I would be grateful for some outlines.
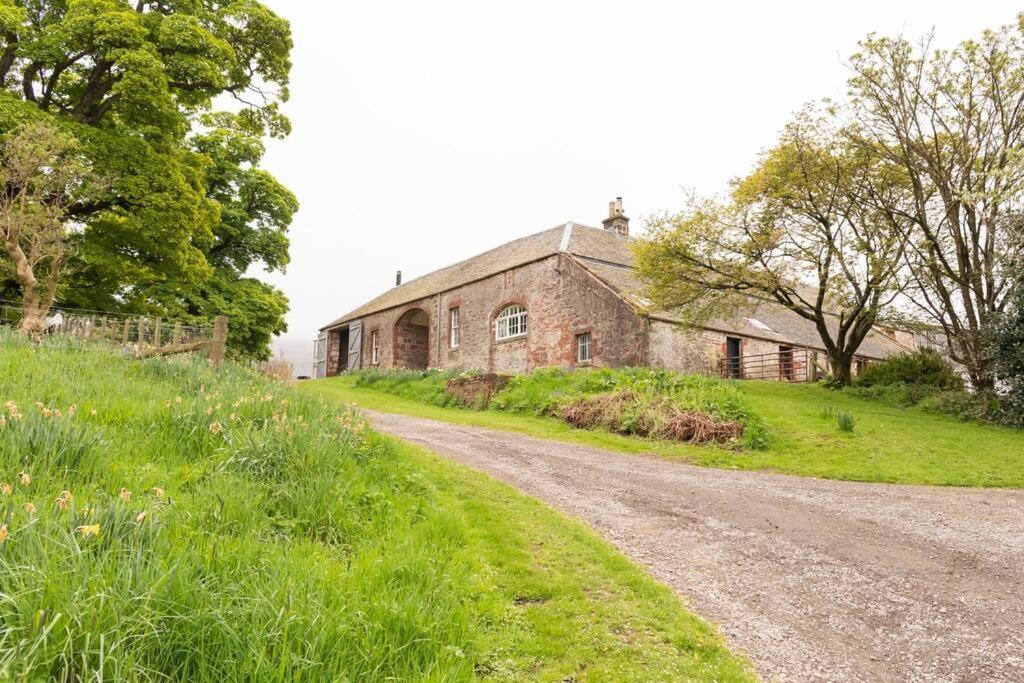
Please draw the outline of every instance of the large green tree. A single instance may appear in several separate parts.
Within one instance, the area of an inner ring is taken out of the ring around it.
[[[206,318],[223,313],[233,317],[229,346],[237,355],[265,357],[271,334],[282,331],[287,302],[279,291],[244,275],[253,265],[282,270],[288,261],[286,229],[297,207],[294,197],[259,166],[266,136],[286,136],[290,125],[278,108],[288,98],[291,41],[289,24],[256,0],[0,0],[0,133],[43,118],[77,138],[96,172],[111,180],[108,193],[70,208],[71,217],[82,225],[70,274],[58,298],[69,305]]]

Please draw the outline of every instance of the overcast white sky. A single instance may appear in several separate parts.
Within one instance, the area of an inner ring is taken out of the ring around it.
[[[292,23],[295,43],[291,101],[285,107],[295,126],[291,138],[271,144],[264,165],[297,194],[303,206],[292,227],[292,262],[286,274],[269,277],[290,297],[289,331],[277,346],[306,370],[316,329],[392,286],[398,268],[410,279],[518,237],[571,220],[595,226],[606,214],[608,200],[621,195],[636,230],[648,214],[681,206],[682,187],[712,194],[749,169],[760,150],[770,145],[788,117],[806,101],[843,94],[847,71],[843,61],[869,31],[918,37],[933,28],[942,46],[1012,21],[1021,5],[1004,0],[898,0],[699,2],[524,0],[514,3],[439,0],[405,2],[264,0]]]

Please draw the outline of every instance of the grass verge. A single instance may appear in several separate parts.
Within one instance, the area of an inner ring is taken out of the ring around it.
[[[50,340],[37,349],[0,331],[0,483],[0,679],[236,681],[540,679],[749,680],[746,664],[728,652],[714,633],[684,609],[674,595],[583,527],[498,482],[367,429],[361,419],[338,404],[228,365],[216,372],[204,362],[186,359],[138,361],[79,341]]]
[[[553,418],[506,413],[492,410],[480,411],[425,404],[414,398],[406,398],[355,386],[354,378],[345,376],[304,384],[302,390],[326,395],[370,409],[414,415],[433,419],[505,430],[627,453],[650,453],[703,466],[750,470],[769,470],[799,475],[858,481],[983,487],[1024,487],[1024,432],[996,426],[960,421],[914,408],[891,407],[818,386],[749,381],[738,384],[745,403],[772,432],[767,448],[740,452],[711,445],[697,446],[629,437],[599,431],[577,430]],[[844,431],[822,415],[825,405],[850,414],[856,423],[853,432]]]

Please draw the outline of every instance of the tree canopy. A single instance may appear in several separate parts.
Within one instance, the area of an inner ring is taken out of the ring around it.
[[[1024,13],[1016,23],[963,42],[952,50],[934,50],[929,38],[916,45],[904,39],[869,36],[851,59],[848,98],[800,113],[750,175],[735,182],[726,202],[694,201],[681,215],[655,220],[653,239],[640,245],[640,266],[651,282],[651,298],[662,305],[684,306],[696,317],[708,306],[719,309],[751,294],[771,299],[815,323],[841,381],[846,381],[847,360],[880,314],[935,326],[945,332],[951,357],[965,368],[975,389],[993,389],[995,377],[988,341],[992,325],[1006,309],[1022,247],[1010,237],[1012,217],[1020,215],[1024,204]],[[833,328],[828,330],[826,310],[836,314]]]
[[[229,347],[238,355],[266,357],[270,336],[283,330],[287,301],[278,290],[245,275],[255,265],[278,271],[288,264],[287,228],[298,206],[293,195],[260,167],[264,138],[287,136],[291,126],[279,107],[288,98],[291,40],[289,23],[255,0],[0,0],[0,132],[8,132],[30,121],[50,121],[78,140],[95,171],[110,179],[109,192],[69,207],[71,217],[82,225],[67,281],[57,296],[67,305],[206,318],[234,312]]]
[[[907,228],[910,239],[904,262],[911,279],[908,300],[945,331],[953,358],[964,365],[977,389],[993,387],[992,364],[985,351],[988,327],[1004,308],[1013,282],[1007,267],[1019,248],[1009,237],[1007,217],[1020,212],[1024,194],[1024,15],[1018,16],[1017,24],[984,32],[979,39],[963,41],[953,50],[933,50],[928,38],[916,46],[902,38],[868,37],[851,60],[850,99],[842,114],[849,120],[849,139],[899,168],[908,180]]]
[[[682,213],[653,221],[651,236],[636,245],[639,271],[649,283],[648,296],[659,307],[679,310],[695,324],[708,318],[733,315],[760,299],[773,301],[814,324],[838,381],[849,382],[854,355],[883,310],[900,290],[899,262],[906,247],[905,231],[893,227],[903,221],[901,199],[905,178],[895,169],[850,145],[820,114],[808,109],[786,128],[777,145],[763,154],[754,172],[734,182],[727,202],[695,200]]]

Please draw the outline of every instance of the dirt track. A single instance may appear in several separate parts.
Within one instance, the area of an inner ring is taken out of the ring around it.
[[[488,473],[588,523],[623,552],[677,590],[699,615],[716,624],[733,648],[746,652],[766,679],[882,681],[893,680],[1024,680],[1024,492],[863,484],[710,469],[399,415],[369,413],[375,427]]]

